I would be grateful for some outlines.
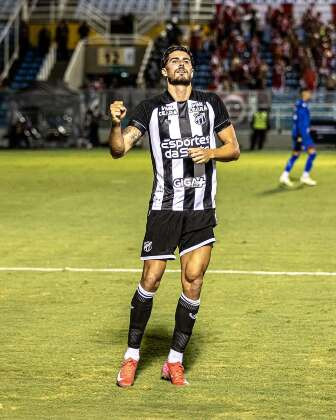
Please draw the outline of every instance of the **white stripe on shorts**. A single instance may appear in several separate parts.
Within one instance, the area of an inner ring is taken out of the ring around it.
[[[211,238],[209,239],[191,247],[186,249],[181,252],[180,251],[180,256],[181,256],[185,254],[201,247],[207,244],[215,242],[216,240],[215,238]]]
[[[174,259],[174,260],[176,259],[175,255],[171,254],[173,255],[166,255],[152,256],[140,257],[141,260],[146,260],[159,259],[157,260],[164,259]]]

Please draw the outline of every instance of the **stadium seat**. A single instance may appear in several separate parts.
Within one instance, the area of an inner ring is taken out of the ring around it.
[[[32,49],[27,52],[19,66],[14,76],[10,87],[15,90],[24,88],[30,85],[31,82],[35,80],[43,62],[43,59],[37,51]]]

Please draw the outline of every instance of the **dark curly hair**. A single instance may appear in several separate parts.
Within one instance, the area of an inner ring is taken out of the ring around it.
[[[191,62],[193,68],[194,66],[194,60],[192,54],[190,50],[187,46],[177,45],[170,45],[165,51],[162,57],[161,62],[161,68],[164,68],[166,65],[170,54],[175,51],[181,51],[185,52],[189,55]]]

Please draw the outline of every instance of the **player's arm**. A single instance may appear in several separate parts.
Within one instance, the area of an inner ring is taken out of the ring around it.
[[[141,137],[142,135],[141,131],[138,128],[131,126],[126,127],[123,131],[121,128],[121,121],[126,115],[127,110],[122,101],[114,101],[110,106],[111,117],[112,121],[112,125],[108,141],[110,148],[111,154],[113,158],[119,158],[124,156],[134,145]]]
[[[214,159],[218,161],[225,162],[233,161],[238,159],[240,155],[240,150],[233,125],[231,123],[229,126],[221,130],[218,134],[218,139],[224,144],[219,147],[214,149],[194,148],[189,148],[189,155],[195,163],[201,164],[202,163],[207,163],[210,159]]]

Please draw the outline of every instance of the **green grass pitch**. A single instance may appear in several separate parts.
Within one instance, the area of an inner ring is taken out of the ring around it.
[[[126,344],[130,301],[139,279],[138,273],[40,272],[0,271],[0,419],[204,419],[334,419],[336,414],[336,338],[336,277],[217,274],[208,274],[205,279],[199,316],[184,360],[190,387],[178,388],[160,380],[160,369],[169,349],[176,303],[180,292],[179,275],[167,272],[155,299],[153,311],[142,346],[142,357],[135,384],[130,390],[115,387],[115,380]],[[47,267],[142,268],[138,256],[144,231],[146,214],[152,179],[150,159],[146,152],[137,150],[120,160],[113,161],[106,150],[91,151],[68,151],[0,152],[0,267]],[[238,163],[218,164],[218,178],[216,243],[209,269],[256,270],[290,272],[336,272],[335,226],[336,192],[336,153],[320,151],[312,174],[319,184],[313,188],[298,186],[292,190],[278,188],[278,179],[289,154],[284,152],[243,153]],[[303,155],[292,173],[298,181],[305,159]],[[168,268],[178,269],[177,261],[168,264]]]

